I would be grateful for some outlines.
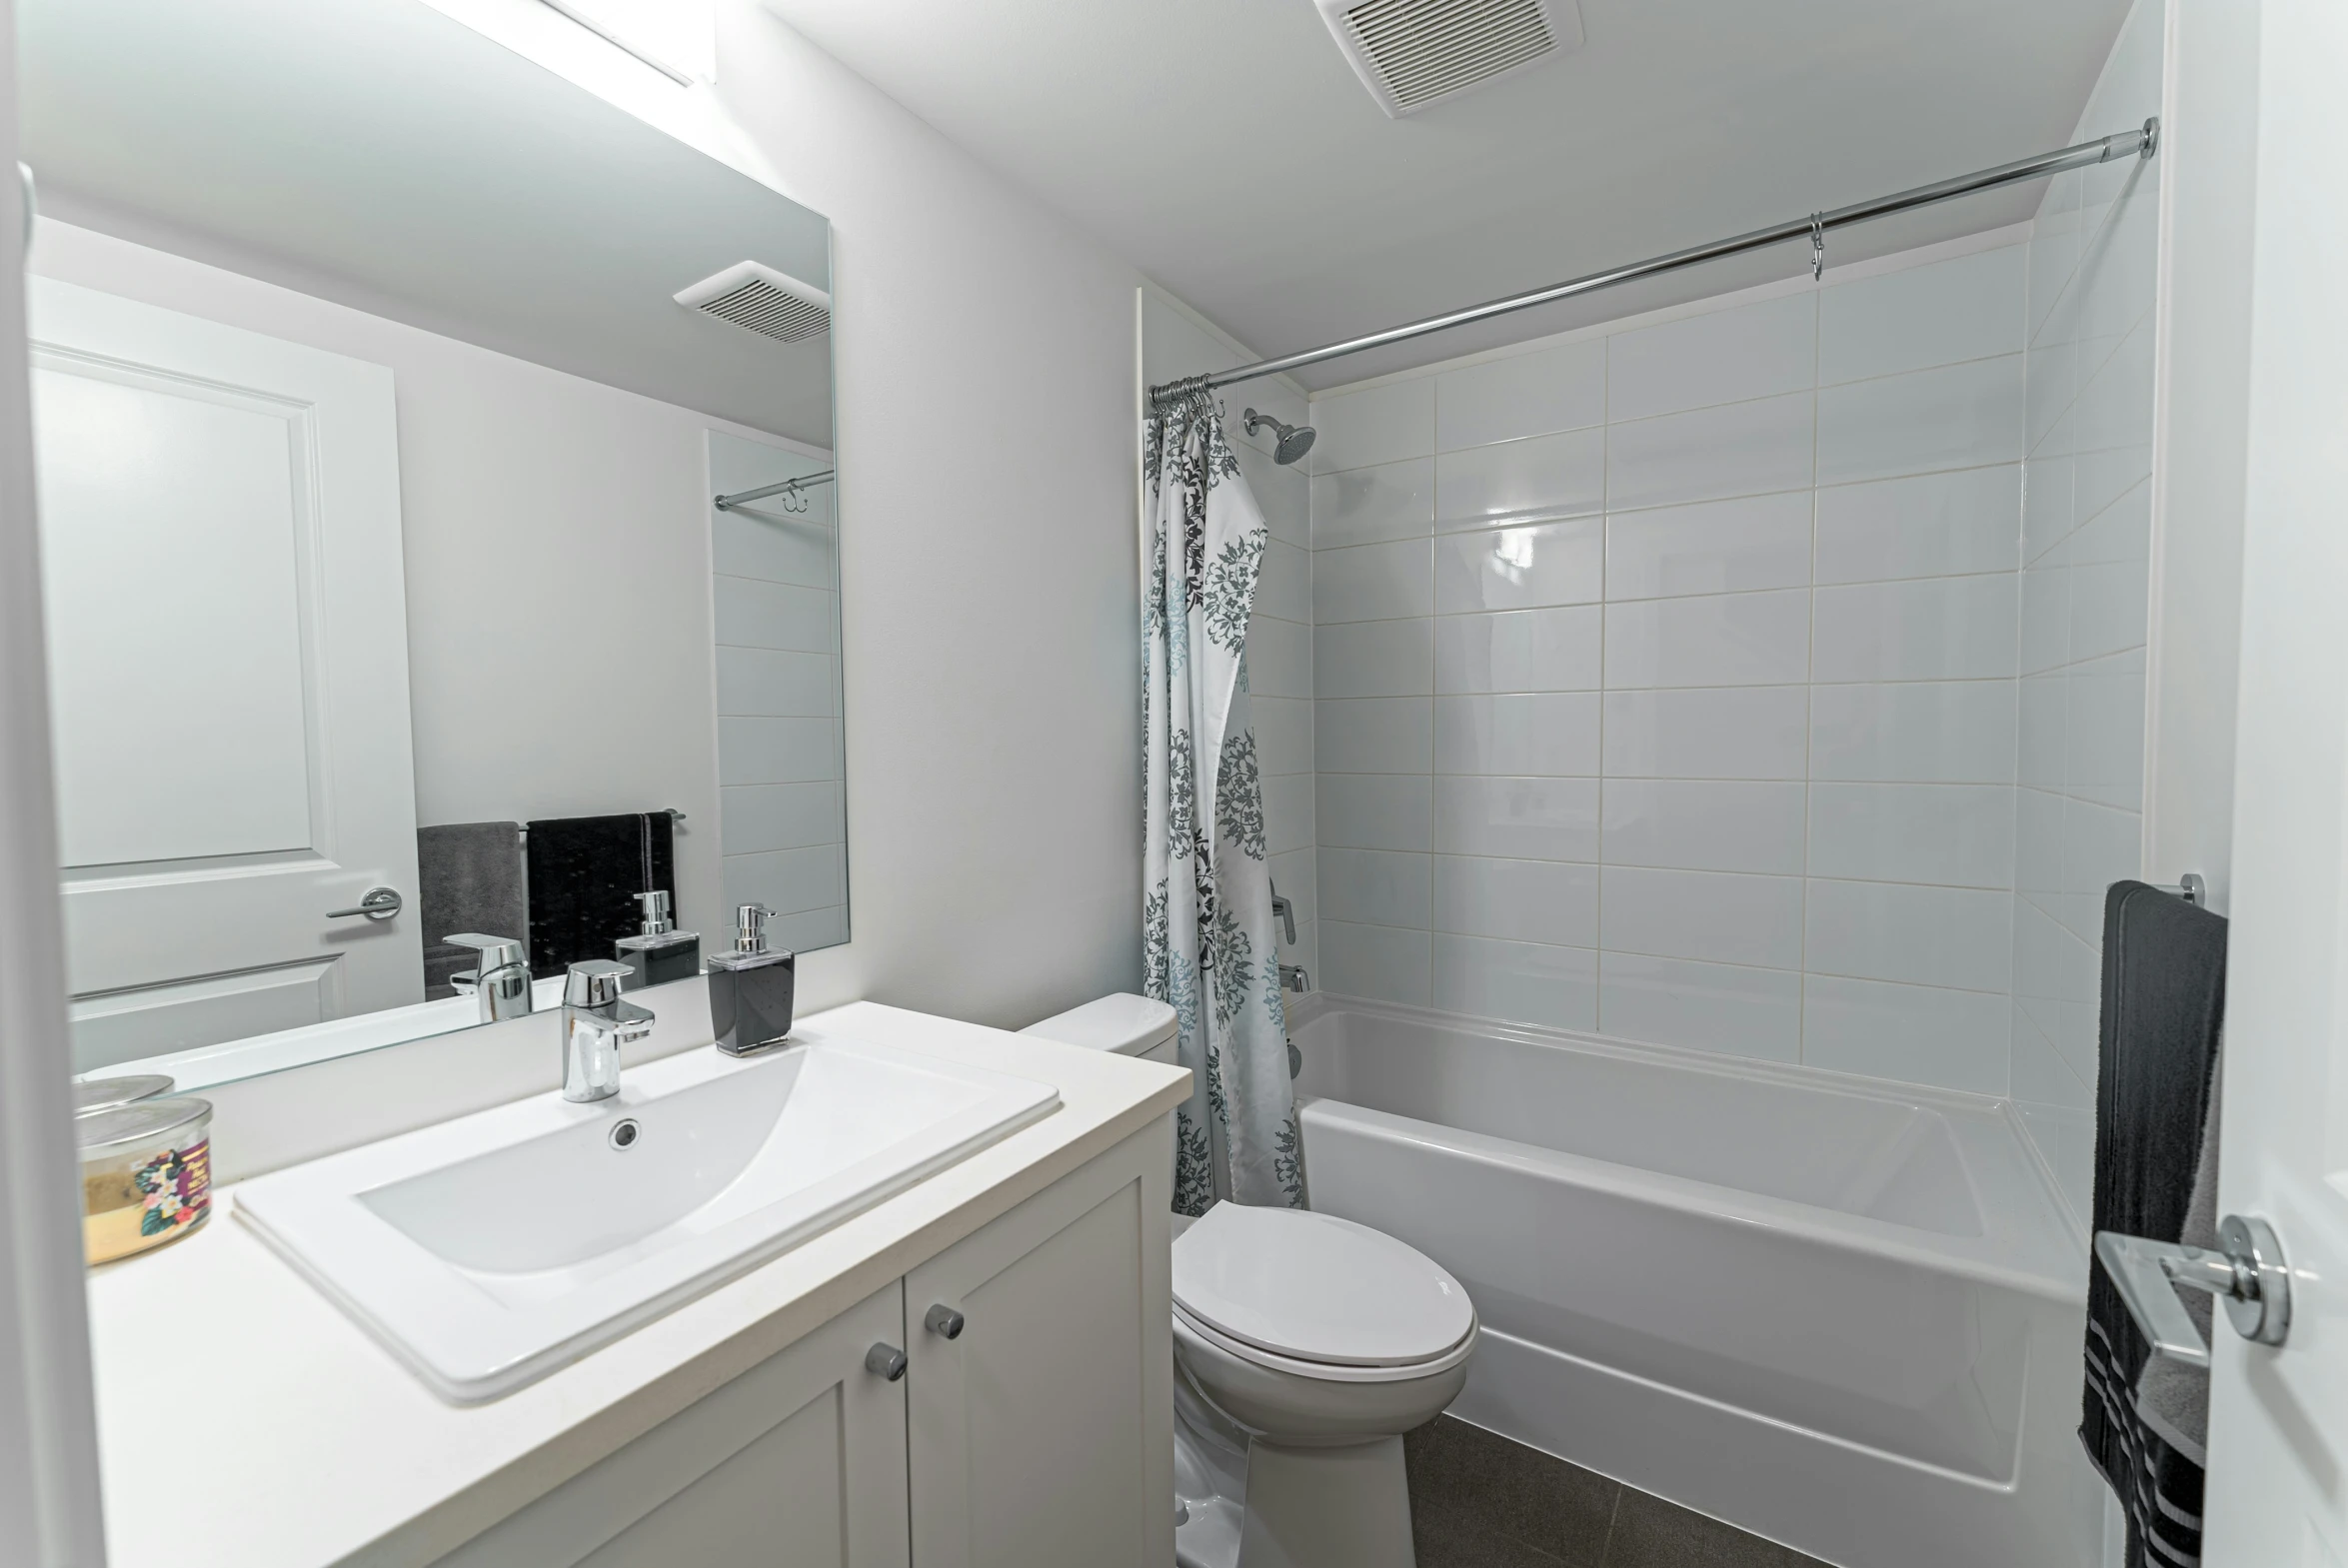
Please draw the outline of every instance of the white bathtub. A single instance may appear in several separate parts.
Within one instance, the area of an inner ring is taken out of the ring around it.
[[[2079,1568],[2094,1561],[2101,1503],[2076,1441],[2086,1252],[2051,1183],[2003,1102],[1804,1069],[1317,995],[1291,1009],[1311,1206],[1385,1229],[1437,1259],[1467,1286],[1484,1324],[1469,1383],[1452,1414],[1847,1568]]]

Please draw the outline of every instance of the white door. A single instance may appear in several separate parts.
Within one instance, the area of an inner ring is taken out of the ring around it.
[[[80,1069],[422,1000],[401,525],[392,375],[388,369],[75,286],[33,278],[29,295],[37,478],[76,1067]],[[396,890],[408,911],[393,917],[331,916],[379,886]]]
[[[905,1384],[870,1369],[866,1359],[876,1342],[894,1347],[902,1341],[902,1291],[896,1282],[660,1425],[449,1556],[439,1568],[908,1568]]]
[[[2348,7],[2335,0],[2271,0],[2261,8],[2258,173],[2234,859],[2219,1199],[2222,1210],[2271,1222],[2293,1277],[2289,1335],[2279,1348],[2249,1344],[2216,1317],[2204,1558],[2214,1568],[2337,1568],[2348,1563],[2348,173],[2332,133],[2348,65]]]
[[[1172,1363],[1170,1269],[1171,1134],[1138,1135],[912,1271],[906,1278],[913,1556],[920,1568],[1168,1568],[1173,1556]]]

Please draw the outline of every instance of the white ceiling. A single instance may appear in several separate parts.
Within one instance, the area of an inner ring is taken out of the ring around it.
[[[1264,355],[1293,351],[2064,145],[2127,8],[2127,0],[1581,0],[1587,41],[1581,50],[1399,122],[1385,117],[1358,83],[1307,0],[766,0],[769,9]],[[1321,366],[1298,377],[1316,388],[1789,274],[1807,262],[1806,246],[1617,291],[1583,303]],[[2033,212],[2041,189],[2034,185],[1847,232],[1831,244],[1828,265],[2013,223]]]

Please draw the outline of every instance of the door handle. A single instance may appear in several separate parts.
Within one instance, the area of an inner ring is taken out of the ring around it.
[[[2095,1234],[2095,1252],[2154,1353],[2190,1366],[2208,1368],[2211,1353],[2175,1289],[2194,1288],[2220,1297],[2235,1331],[2256,1343],[2279,1347],[2286,1339],[2290,1318],[2290,1280],[2279,1242],[2271,1226],[2261,1218],[2227,1215],[2220,1221],[2218,1252],[2105,1231]]]
[[[397,889],[382,884],[366,889],[357,905],[347,908],[326,911],[326,918],[342,918],[356,916],[364,916],[372,920],[387,920],[399,914],[404,906],[404,899]]]

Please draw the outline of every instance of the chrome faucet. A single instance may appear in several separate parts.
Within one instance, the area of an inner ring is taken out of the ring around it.
[[[533,1011],[532,983],[523,943],[513,938],[466,931],[445,936],[447,944],[474,948],[479,953],[476,968],[452,973],[449,981],[457,992],[474,994],[478,1000],[478,1018],[484,1023],[528,1015]]]
[[[589,1103],[616,1095],[621,1084],[621,1045],[648,1037],[656,1015],[651,1010],[622,999],[621,986],[629,967],[611,960],[593,959],[573,962],[568,968],[561,1020],[564,1099]]]

